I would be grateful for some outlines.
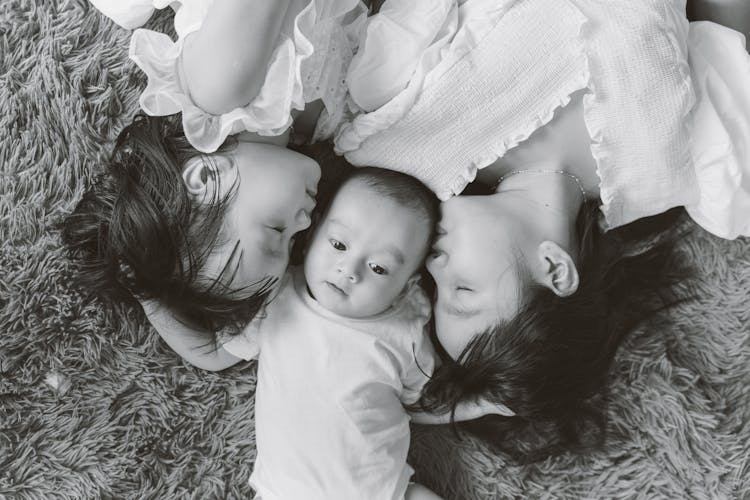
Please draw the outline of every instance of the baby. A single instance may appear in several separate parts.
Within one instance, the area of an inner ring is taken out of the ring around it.
[[[406,462],[410,436],[409,417],[402,405],[415,402],[433,367],[433,349],[424,331],[431,314],[430,302],[419,285],[419,273],[429,247],[438,215],[437,198],[418,181],[401,173],[373,168],[356,169],[338,189],[308,245],[302,268],[290,268],[276,297],[242,333],[226,341],[221,347],[227,366],[241,359],[259,358],[255,405],[257,456],[250,482],[259,497],[266,499],[439,498],[425,487],[409,483],[413,470]],[[459,406],[456,419],[476,418],[482,412],[480,405]],[[420,414],[412,416],[421,423],[442,423],[449,417]]]

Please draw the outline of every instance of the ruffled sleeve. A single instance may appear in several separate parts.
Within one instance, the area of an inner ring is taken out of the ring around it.
[[[180,63],[184,40],[187,34],[198,29],[211,4],[205,1],[183,2],[176,11],[175,24],[178,34],[178,41],[172,41],[167,35],[148,30],[137,30],[131,39],[130,56],[148,76],[148,84],[140,98],[140,105],[147,114],[160,116],[181,112],[184,130],[187,138],[196,149],[205,152],[215,151],[229,135],[245,131],[271,136],[282,134],[292,123],[291,110],[301,110],[312,97],[303,84],[303,64],[316,50],[314,39],[322,37],[317,28],[335,25],[334,21],[343,23],[350,10],[362,7],[358,0],[333,1],[312,0],[300,10],[292,7],[282,23],[282,27],[266,71],[266,76],[259,93],[250,103],[221,115],[214,115],[206,112],[196,105],[188,91]]]

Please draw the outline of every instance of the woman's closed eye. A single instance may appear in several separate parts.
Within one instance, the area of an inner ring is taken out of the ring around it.
[[[287,228],[287,227],[283,225],[267,225],[267,228],[273,231],[281,234],[285,232]]]

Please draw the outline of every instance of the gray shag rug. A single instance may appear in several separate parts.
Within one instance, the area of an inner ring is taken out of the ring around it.
[[[180,361],[150,328],[141,311],[88,299],[73,285],[78,265],[64,254],[55,226],[72,210],[90,177],[99,170],[116,134],[137,109],[137,97],[145,79],[126,56],[129,33],[112,24],[82,0],[4,0],[0,5],[0,334],[0,498],[22,499],[145,498],[237,498],[250,496],[247,481],[255,455],[253,423],[254,363],[245,363],[219,374],[202,372]],[[520,465],[471,439],[460,440],[446,427],[414,427],[411,461],[421,481],[449,499],[540,498],[743,498],[750,494],[750,240],[722,241],[697,229],[683,241],[684,256],[695,263],[699,273],[694,285],[698,298],[637,329],[619,352],[613,371],[608,442],[604,450],[583,457],[566,455],[531,465]],[[149,26],[162,29],[172,22],[168,14],[159,14]]]

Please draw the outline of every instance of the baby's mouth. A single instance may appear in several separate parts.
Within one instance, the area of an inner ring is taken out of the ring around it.
[[[342,289],[335,284],[329,281],[326,281],[327,286],[332,290],[337,293],[343,296],[347,296],[348,294]]]

